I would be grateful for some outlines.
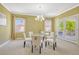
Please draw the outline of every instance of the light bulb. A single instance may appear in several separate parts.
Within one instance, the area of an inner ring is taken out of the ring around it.
[[[37,20],[37,18],[34,19]]]
[[[44,21],[45,20],[43,16],[41,15],[40,15],[36,17],[35,20],[40,21]]]

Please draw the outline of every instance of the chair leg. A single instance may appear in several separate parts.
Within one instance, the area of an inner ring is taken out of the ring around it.
[[[25,49],[26,42],[25,40],[24,43],[24,47]]]
[[[55,50],[55,44],[53,44],[53,50]]]
[[[55,47],[57,47],[57,43],[55,41]]]
[[[45,42],[45,47],[47,47],[47,42]]]
[[[33,44],[32,46],[32,50],[31,50],[33,54]]]
[[[48,44],[49,46],[49,41]]]
[[[41,55],[41,46],[38,48],[40,48],[39,52]]]
[[[41,43],[41,48],[43,48],[43,43]]]

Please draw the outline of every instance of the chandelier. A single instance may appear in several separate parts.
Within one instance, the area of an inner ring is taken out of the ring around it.
[[[38,21],[44,21],[45,20],[44,16],[40,15],[38,16],[36,16],[35,20]]]
[[[36,21],[44,21],[45,19],[43,15],[44,15],[44,6],[42,4],[38,4],[40,5],[37,5],[37,8],[39,13],[35,18]]]

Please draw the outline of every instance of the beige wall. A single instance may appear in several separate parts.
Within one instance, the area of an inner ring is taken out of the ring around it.
[[[11,39],[11,13],[4,7],[0,4],[0,13],[2,13],[6,15],[7,25],[8,26],[1,26],[0,24],[0,41],[7,41],[5,40]]]
[[[53,17],[51,18],[52,22],[52,32],[55,32],[55,17]]]
[[[42,20],[42,22],[40,21],[35,21],[35,17],[27,17],[26,22],[26,26],[25,24],[26,28],[26,32],[32,31],[36,33],[41,32],[39,31],[44,31],[44,24]]]
[[[14,21],[16,17],[17,18],[23,18],[25,21],[25,32],[27,33],[31,31],[35,33],[39,33],[40,31],[44,31],[44,22],[42,21],[43,22],[39,21],[35,21],[35,17],[33,16],[22,15],[14,14]],[[23,35],[22,33],[15,33],[15,38],[19,38],[24,36]],[[14,23],[14,25],[15,25],[15,24]],[[14,28],[15,28],[15,27],[14,26]]]

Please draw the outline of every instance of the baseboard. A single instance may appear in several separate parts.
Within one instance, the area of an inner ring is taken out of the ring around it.
[[[23,40],[23,38],[17,38],[14,40]]]
[[[0,43],[0,47],[2,47],[11,41],[9,40],[7,40],[7,41],[1,44]]]
[[[74,41],[64,40],[65,41],[66,41],[79,46],[78,42]]]
[[[73,41],[65,40],[58,38],[56,38],[67,42],[70,42],[71,43],[79,46],[79,44],[77,42]]]

